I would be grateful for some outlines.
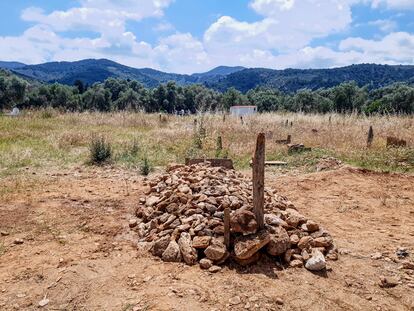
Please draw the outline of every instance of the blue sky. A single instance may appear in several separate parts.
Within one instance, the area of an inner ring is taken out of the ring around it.
[[[0,60],[19,61],[32,64],[50,61],[70,61],[88,58],[106,58],[135,67],[150,67],[166,71],[184,73],[200,72],[221,65],[277,68],[326,68],[361,63],[414,64],[414,0],[206,0],[17,0],[0,2]]]

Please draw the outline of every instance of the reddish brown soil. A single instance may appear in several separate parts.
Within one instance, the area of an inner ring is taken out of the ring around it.
[[[140,177],[133,173],[119,170],[82,168],[69,170],[63,174],[44,174],[31,175],[32,182],[19,183],[15,194],[9,194],[0,201],[0,230],[10,234],[0,237],[0,310],[39,310],[38,304],[45,296],[50,302],[42,310],[290,310],[414,310],[414,275],[414,270],[402,270],[395,254],[398,247],[406,247],[410,253],[408,260],[414,261],[414,176],[374,174],[345,168],[335,171],[295,176],[278,176],[267,173],[267,186],[273,187],[291,199],[301,212],[324,226],[333,236],[342,254],[337,262],[329,262],[328,272],[321,274],[314,274],[302,269],[281,270],[274,262],[267,261],[250,268],[225,267],[221,272],[214,274],[180,264],[167,264],[151,257],[138,254],[135,244],[137,239],[127,225],[141,192]],[[385,289],[378,285],[381,276],[398,278],[399,283],[396,287]],[[241,304],[229,306],[229,299],[237,296],[241,298]],[[6,187],[16,184],[12,177],[0,181]],[[372,259],[371,254],[381,252],[384,256],[380,259]],[[13,244],[18,237],[25,242],[20,245]],[[276,303],[278,297],[284,301],[283,306]]]

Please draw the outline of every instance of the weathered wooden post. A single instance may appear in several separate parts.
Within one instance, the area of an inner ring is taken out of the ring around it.
[[[265,133],[259,133],[257,140],[255,152],[253,160],[253,208],[259,229],[264,229],[264,188],[265,154]]]
[[[374,137],[373,127],[371,125],[368,132],[367,143],[367,147],[370,148],[372,144]]]
[[[230,247],[230,210],[229,208],[225,208],[224,213],[224,242],[227,249],[231,248]]]

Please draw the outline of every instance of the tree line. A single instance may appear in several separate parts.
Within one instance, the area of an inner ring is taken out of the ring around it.
[[[0,111],[14,107],[35,109],[49,107],[65,111],[99,111],[104,112],[126,110],[152,112],[176,113],[178,112],[195,113],[199,111],[228,111],[231,106],[238,105],[256,105],[259,112],[284,111],[312,113],[323,113],[334,112],[347,113],[351,112],[372,113],[400,113],[409,114],[414,113],[414,86],[403,83],[397,83],[378,89],[370,89],[366,86],[361,88],[354,81],[342,83],[332,88],[320,89],[314,91],[307,89],[300,90],[294,93],[285,93],[271,87],[257,87],[244,94],[232,88],[222,93],[197,84],[182,86],[172,82],[162,84],[155,88],[146,88],[140,83],[135,81],[110,78],[101,83],[96,83],[90,86],[84,85],[81,81],[77,81],[71,86],[56,83],[52,84],[42,84],[38,82],[29,82],[3,69],[0,73]]]

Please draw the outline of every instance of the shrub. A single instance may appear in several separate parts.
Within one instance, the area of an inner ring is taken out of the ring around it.
[[[106,142],[105,138],[101,137],[93,136],[90,145],[89,150],[90,148],[90,163],[97,165],[99,165],[103,164],[107,162],[111,159],[112,155],[112,149],[110,143]]]
[[[144,176],[148,176],[152,169],[152,168],[147,157],[146,156],[143,160],[142,164],[140,168],[140,173]]]

